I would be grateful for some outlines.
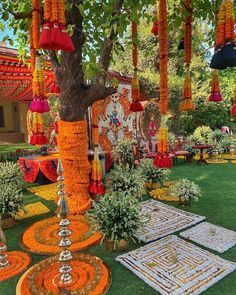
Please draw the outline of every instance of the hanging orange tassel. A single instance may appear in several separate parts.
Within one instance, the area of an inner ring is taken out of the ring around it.
[[[160,127],[158,133],[158,153],[153,163],[154,163],[155,166],[159,168],[169,168],[173,166],[172,160],[170,159],[169,154],[168,132],[168,128],[166,127]]]
[[[132,102],[130,106],[130,111],[134,112],[138,112],[143,111],[143,107],[141,103],[140,102],[140,90],[138,76],[138,68],[137,70],[138,62],[138,50],[137,41],[138,37],[137,24],[136,22],[132,22],[131,28],[132,30],[132,58],[134,70],[134,74],[131,83],[131,92]]]
[[[92,169],[91,182],[89,188],[89,192],[92,194],[97,195],[101,195],[105,194],[105,188],[103,183],[102,182],[102,171],[101,164],[99,159],[98,146],[95,146],[94,151],[94,158],[92,162]]]
[[[34,112],[32,114],[33,118],[31,134],[30,139],[30,144],[33,145],[43,145],[48,143],[48,140],[44,133],[43,126],[43,121],[42,114]]]
[[[192,81],[191,80],[189,66],[187,66],[186,75],[184,80],[183,93],[183,99],[180,104],[180,106],[179,108],[180,112],[189,111],[193,111],[195,108],[195,106],[192,100],[192,89],[191,85]]]

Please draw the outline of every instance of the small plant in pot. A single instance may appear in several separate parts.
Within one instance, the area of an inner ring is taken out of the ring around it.
[[[8,187],[0,185],[0,216],[2,228],[5,229],[14,226],[15,222],[13,217],[19,213],[19,211],[23,209],[23,195],[20,189],[19,189],[14,186],[8,186]]]
[[[190,206],[192,200],[198,201],[198,197],[201,196],[201,192],[199,186],[193,182],[187,179],[179,179],[170,189],[170,194],[179,198],[179,202],[181,206]]]
[[[128,139],[123,139],[113,148],[112,155],[115,162],[116,163],[120,165],[124,165],[124,166],[128,165],[130,168],[134,166],[134,160],[133,145],[135,144],[134,140]]]
[[[135,240],[135,235],[137,231],[141,228],[142,224],[140,217],[140,206],[138,200],[129,195],[125,192],[113,192],[104,196],[99,203],[93,203],[93,208],[87,213],[89,217],[92,217],[93,222],[97,224],[98,228],[103,234],[103,238],[105,241],[105,245],[108,250],[113,251],[125,251],[127,248],[129,239]]]
[[[14,217],[23,207],[23,198],[22,191],[25,187],[25,183],[23,177],[23,176],[17,163],[9,162],[0,163],[0,211],[2,228],[9,228],[15,225]]]
[[[165,182],[169,180],[169,175],[171,171],[169,169],[159,168],[155,167],[153,164],[153,160],[149,159],[143,159],[140,163],[140,170],[142,174],[142,175],[146,182],[145,185],[148,188],[153,189],[157,189]]]
[[[127,166],[117,165],[110,172],[106,178],[106,188],[108,193],[111,192],[126,192],[126,194],[131,196],[140,197],[145,193],[144,186],[145,179],[143,177],[140,170],[134,168],[130,169],[128,165]]]

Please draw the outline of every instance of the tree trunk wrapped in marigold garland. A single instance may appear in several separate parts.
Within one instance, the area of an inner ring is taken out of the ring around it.
[[[58,139],[58,143],[60,155],[63,164],[65,181],[64,180],[66,194],[67,192],[69,209],[71,214],[76,214],[84,212],[90,207],[91,201],[88,189],[90,181],[89,176],[91,169],[90,164],[88,160],[88,144],[87,121],[68,122],[64,121],[59,121],[58,124],[59,130]]]
[[[233,104],[231,114],[232,112],[232,116],[236,117],[236,82],[235,82],[234,97],[234,103]]]
[[[212,73],[211,91],[211,93],[209,97],[209,101],[214,102],[218,102],[222,101],[222,96],[220,92],[220,91],[219,79],[218,70],[213,70]]]

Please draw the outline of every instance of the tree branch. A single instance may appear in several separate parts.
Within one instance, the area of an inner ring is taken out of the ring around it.
[[[32,12],[17,12],[9,11],[13,16],[16,20],[31,18],[32,16]]]
[[[110,36],[105,38],[104,41],[102,48],[101,46],[101,51],[99,60],[98,65],[99,69],[100,69],[96,77],[96,81],[94,86],[91,90],[92,93],[94,93],[94,89],[93,88],[97,89],[101,89],[101,90],[103,94],[110,91],[105,86],[107,76],[106,72],[107,73],[111,58],[113,46],[114,44],[114,39],[117,35],[117,31],[116,31],[112,28]],[[113,11],[112,15],[114,16],[120,13],[124,2],[124,0],[116,0],[113,7]],[[101,97],[97,96],[97,99],[101,99],[106,97]],[[111,89],[111,93],[107,95],[107,96],[114,93]]]
[[[54,72],[59,65],[59,61],[56,53],[54,50],[49,50],[48,53],[49,51],[49,55],[52,65]]]

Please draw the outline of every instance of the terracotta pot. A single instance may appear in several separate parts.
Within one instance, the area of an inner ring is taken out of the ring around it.
[[[2,229],[6,229],[14,227],[15,223],[15,221],[13,217],[9,214],[2,214],[1,221],[1,225]]]
[[[128,241],[123,239],[121,240],[120,240],[116,245],[114,240],[105,239],[105,246],[107,250],[113,252],[113,251],[122,252],[127,250],[128,246]]]
[[[159,189],[160,187],[160,183],[152,183],[151,186],[152,189]]]
[[[145,188],[150,189],[152,189],[152,183],[149,182],[145,182]]]
[[[189,198],[187,198],[183,196],[182,196],[180,197],[179,198],[179,202],[180,206],[185,207],[189,207],[191,204],[191,199]]]

